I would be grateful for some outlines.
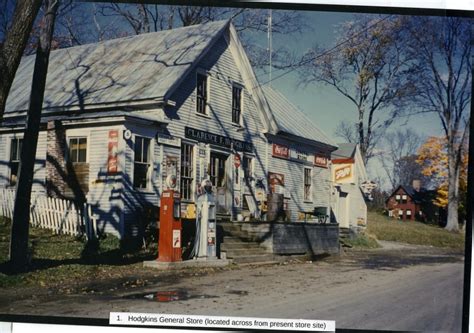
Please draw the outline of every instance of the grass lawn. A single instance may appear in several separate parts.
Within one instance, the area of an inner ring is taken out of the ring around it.
[[[52,234],[52,231],[30,227],[30,234],[29,239],[32,261],[28,272],[14,275],[10,274],[7,264],[8,258],[11,224],[9,220],[0,217],[0,288],[19,286],[57,287],[66,291],[72,286],[104,278],[117,278],[143,271],[142,261],[156,258],[156,245],[145,250],[142,249],[134,252],[128,252],[120,248],[120,243],[117,238],[110,236],[100,241],[95,251],[87,251],[84,240],[69,236]]]
[[[450,232],[443,229],[436,225],[426,224],[414,221],[402,221],[393,219],[379,213],[373,212],[368,212],[367,230],[367,234],[374,236],[379,240],[394,241],[412,244],[423,245],[455,249],[460,251],[464,250],[465,236],[465,232]]]

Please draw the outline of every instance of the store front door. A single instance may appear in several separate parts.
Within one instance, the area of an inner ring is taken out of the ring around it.
[[[212,152],[211,151],[210,158],[210,164],[209,173],[211,182],[212,182],[214,193],[216,196],[216,212],[219,214],[230,214],[231,206],[230,208],[231,202],[228,193],[230,190],[230,183],[226,171],[227,161],[229,156],[228,155]]]

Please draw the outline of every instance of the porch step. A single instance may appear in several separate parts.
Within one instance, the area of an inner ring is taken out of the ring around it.
[[[273,254],[255,254],[257,255],[252,255],[240,256],[233,258],[232,257],[233,262],[238,264],[259,263],[267,263],[265,264],[274,263],[278,263]]]
[[[236,258],[250,256],[265,255],[269,254],[263,249],[258,247],[256,248],[248,248],[232,249],[228,249],[224,250],[226,253],[226,257],[229,258],[234,259]],[[223,251],[222,248],[221,251]]]
[[[262,247],[258,241],[259,237],[253,231],[242,230],[242,224],[226,223],[221,223],[224,234],[223,242],[221,244],[221,253],[225,253],[226,258],[231,259],[236,264],[249,263],[276,262],[275,257],[272,253],[268,253],[266,249]]]
[[[223,243],[221,245],[221,249],[225,251],[229,250],[248,249],[260,249],[260,247],[258,243],[254,242],[250,242],[242,241],[242,240],[238,238],[229,237],[225,236],[224,239]]]

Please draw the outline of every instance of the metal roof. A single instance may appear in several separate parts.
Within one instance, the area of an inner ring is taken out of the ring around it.
[[[331,158],[334,159],[349,158],[353,158],[355,154],[356,148],[356,144],[354,143],[338,143],[339,148],[331,154]]]
[[[333,141],[305,115],[303,111],[293,104],[285,97],[282,94],[271,87],[267,86],[262,86],[265,96],[277,123],[279,131],[289,134],[325,144],[330,146],[337,147],[337,144]]]
[[[187,71],[205,50],[227,26],[229,21],[219,21],[205,24],[116,39],[52,51],[50,57],[43,108],[78,106],[164,98],[169,90]],[[28,109],[35,55],[22,58],[6,104],[6,113]]]

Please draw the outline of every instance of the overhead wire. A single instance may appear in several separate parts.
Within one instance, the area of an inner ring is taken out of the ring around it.
[[[262,83],[259,83],[255,86],[251,88],[253,89],[257,87],[260,87],[278,79],[296,70],[301,66],[309,63],[334,52],[338,49],[343,45],[349,42],[356,37],[371,29],[375,26],[387,20],[394,15],[388,15],[388,16],[373,23],[367,27],[355,33],[328,50],[324,51],[322,53],[293,65],[290,65],[288,70],[277,76],[273,78]],[[255,77],[257,78],[267,74],[263,73]]]

